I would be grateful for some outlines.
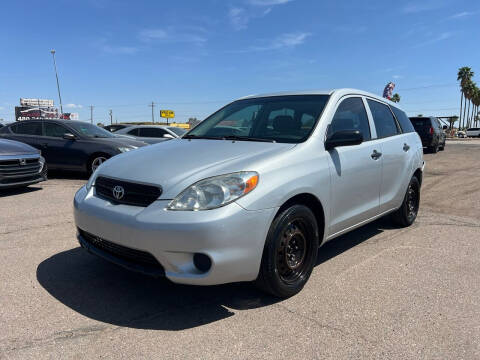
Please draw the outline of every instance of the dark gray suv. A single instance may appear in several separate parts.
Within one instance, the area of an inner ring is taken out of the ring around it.
[[[419,135],[422,141],[422,145],[427,148],[431,152],[435,153],[439,150],[444,150],[446,141],[446,136],[442,126],[439,120],[435,117],[411,117],[410,120],[415,130]]]

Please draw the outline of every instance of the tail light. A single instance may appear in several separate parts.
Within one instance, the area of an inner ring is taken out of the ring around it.
[[[430,126],[429,133],[433,135],[434,133],[434,129],[435,128],[431,127]]]

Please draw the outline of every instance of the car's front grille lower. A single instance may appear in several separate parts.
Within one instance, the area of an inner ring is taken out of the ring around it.
[[[114,243],[102,238],[89,233],[83,230],[78,229],[80,235],[87,244],[103,252],[128,263],[142,266],[150,272],[164,272],[162,265],[156,260],[154,256],[147,252],[130,248]]]
[[[162,188],[160,187],[130,182],[99,176],[95,181],[95,192],[96,196],[107,200],[115,204],[123,204],[135,206],[146,207],[153,203],[157,199],[159,198],[162,193]],[[120,187],[121,191],[117,189]]]
[[[33,180],[39,176],[41,165],[38,158],[30,158],[26,159],[19,157],[18,159],[0,160],[0,184],[11,184],[26,181]]]

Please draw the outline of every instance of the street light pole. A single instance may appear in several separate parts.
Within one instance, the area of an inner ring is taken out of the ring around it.
[[[55,50],[53,49],[49,52],[51,52],[53,59],[54,66],[56,78],[58,94],[59,97],[60,107],[62,118],[63,116],[63,109],[61,96],[60,91],[58,75],[57,70],[55,56]]]

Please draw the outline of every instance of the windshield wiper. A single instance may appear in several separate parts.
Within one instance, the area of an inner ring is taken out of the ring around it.
[[[247,136],[227,135],[229,136],[223,136],[222,139],[229,140],[249,141],[262,142],[268,142],[275,143],[277,142],[273,139],[263,138],[259,138]]]

